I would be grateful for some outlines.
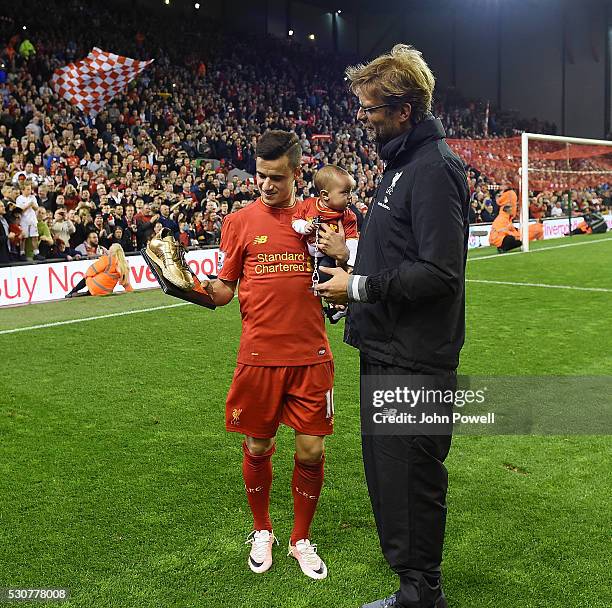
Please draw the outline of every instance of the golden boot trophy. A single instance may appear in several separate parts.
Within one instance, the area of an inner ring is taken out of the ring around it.
[[[168,228],[163,228],[159,235],[153,237],[146,247],[141,250],[141,254],[159,283],[164,293],[211,309],[215,308],[213,301],[199,280],[191,270],[185,259],[185,250],[172,234]]]

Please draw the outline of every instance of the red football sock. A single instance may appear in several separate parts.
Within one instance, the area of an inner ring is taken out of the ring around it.
[[[292,491],[294,502],[294,525],[291,536],[291,544],[293,545],[299,540],[309,538],[309,529],[315,513],[324,478],[324,455],[319,463],[313,464],[300,462],[295,455],[295,462],[292,483]]]
[[[255,530],[267,530],[272,531],[272,525],[269,514],[270,493],[273,476],[271,458],[275,451],[275,445],[265,453],[261,455],[254,455],[250,453],[245,441],[243,444],[243,462],[242,467],[246,493],[249,505],[253,515]]]

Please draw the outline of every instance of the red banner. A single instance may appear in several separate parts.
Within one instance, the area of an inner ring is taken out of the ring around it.
[[[612,183],[612,147],[603,145],[586,145],[553,141],[537,141],[531,140],[529,144],[528,165],[530,190],[560,190],[593,187],[606,183]],[[474,140],[466,139],[451,139],[447,140],[452,149],[468,164],[498,184],[510,182],[517,188],[520,179],[521,155],[521,137],[510,138],[490,138]]]

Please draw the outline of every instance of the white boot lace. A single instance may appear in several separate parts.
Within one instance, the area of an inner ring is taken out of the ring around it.
[[[267,530],[255,530],[250,533],[245,542],[245,544],[251,544],[252,546],[251,553],[254,559],[259,562],[263,561],[265,559],[270,542],[278,542],[274,534]]]
[[[308,566],[314,570],[318,569],[320,566],[320,559],[317,553],[317,544],[311,544],[309,539],[297,541],[295,546],[297,550],[300,554],[303,560]]]

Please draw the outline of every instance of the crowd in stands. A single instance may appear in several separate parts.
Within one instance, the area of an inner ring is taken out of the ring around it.
[[[612,209],[612,190],[606,185],[595,188],[586,188],[566,190],[545,190],[538,193],[530,192],[529,203],[529,218],[539,220],[550,218],[568,217],[570,211],[570,200],[572,215],[580,214],[587,210],[603,213],[609,213]],[[493,222],[499,211],[497,200],[505,188],[512,187],[509,183],[494,184],[491,180],[474,169],[469,169],[468,174],[471,196],[469,215],[470,224]]]
[[[222,218],[256,199],[254,150],[257,137],[268,128],[294,129],[299,135],[305,163],[296,193],[302,198],[313,194],[313,175],[322,164],[339,164],[355,177],[354,203],[365,214],[382,164],[356,120],[356,100],[347,91],[342,77],[347,61],[292,42],[224,30],[217,24],[201,21],[194,32],[186,31],[185,21],[141,13],[131,16],[127,6],[120,20],[100,2],[34,0],[15,4],[0,19],[0,190],[0,231],[9,237],[7,255],[0,262],[34,259],[96,257],[117,241],[128,253],[142,248],[153,234],[168,226],[186,247],[215,245],[219,240]],[[138,59],[155,59],[154,63],[95,117],[88,117],[54,94],[49,83],[54,70],[86,55],[95,46]],[[435,113],[442,121],[450,138],[515,134],[518,126],[510,114],[485,110],[484,104],[463,100],[456,91],[443,91],[436,102]],[[495,213],[495,187],[473,170],[470,175],[473,198],[471,221],[490,221]],[[39,237],[30,251],[20,218],[23,196],[36,198],[30,209]],[[561,193],[543,193],[534,200],[551,216],[564,201]],[[545,132],[554,130],[554,126],[541,123],[528,128]],[[585,193],[576,193],[578,205]]]

